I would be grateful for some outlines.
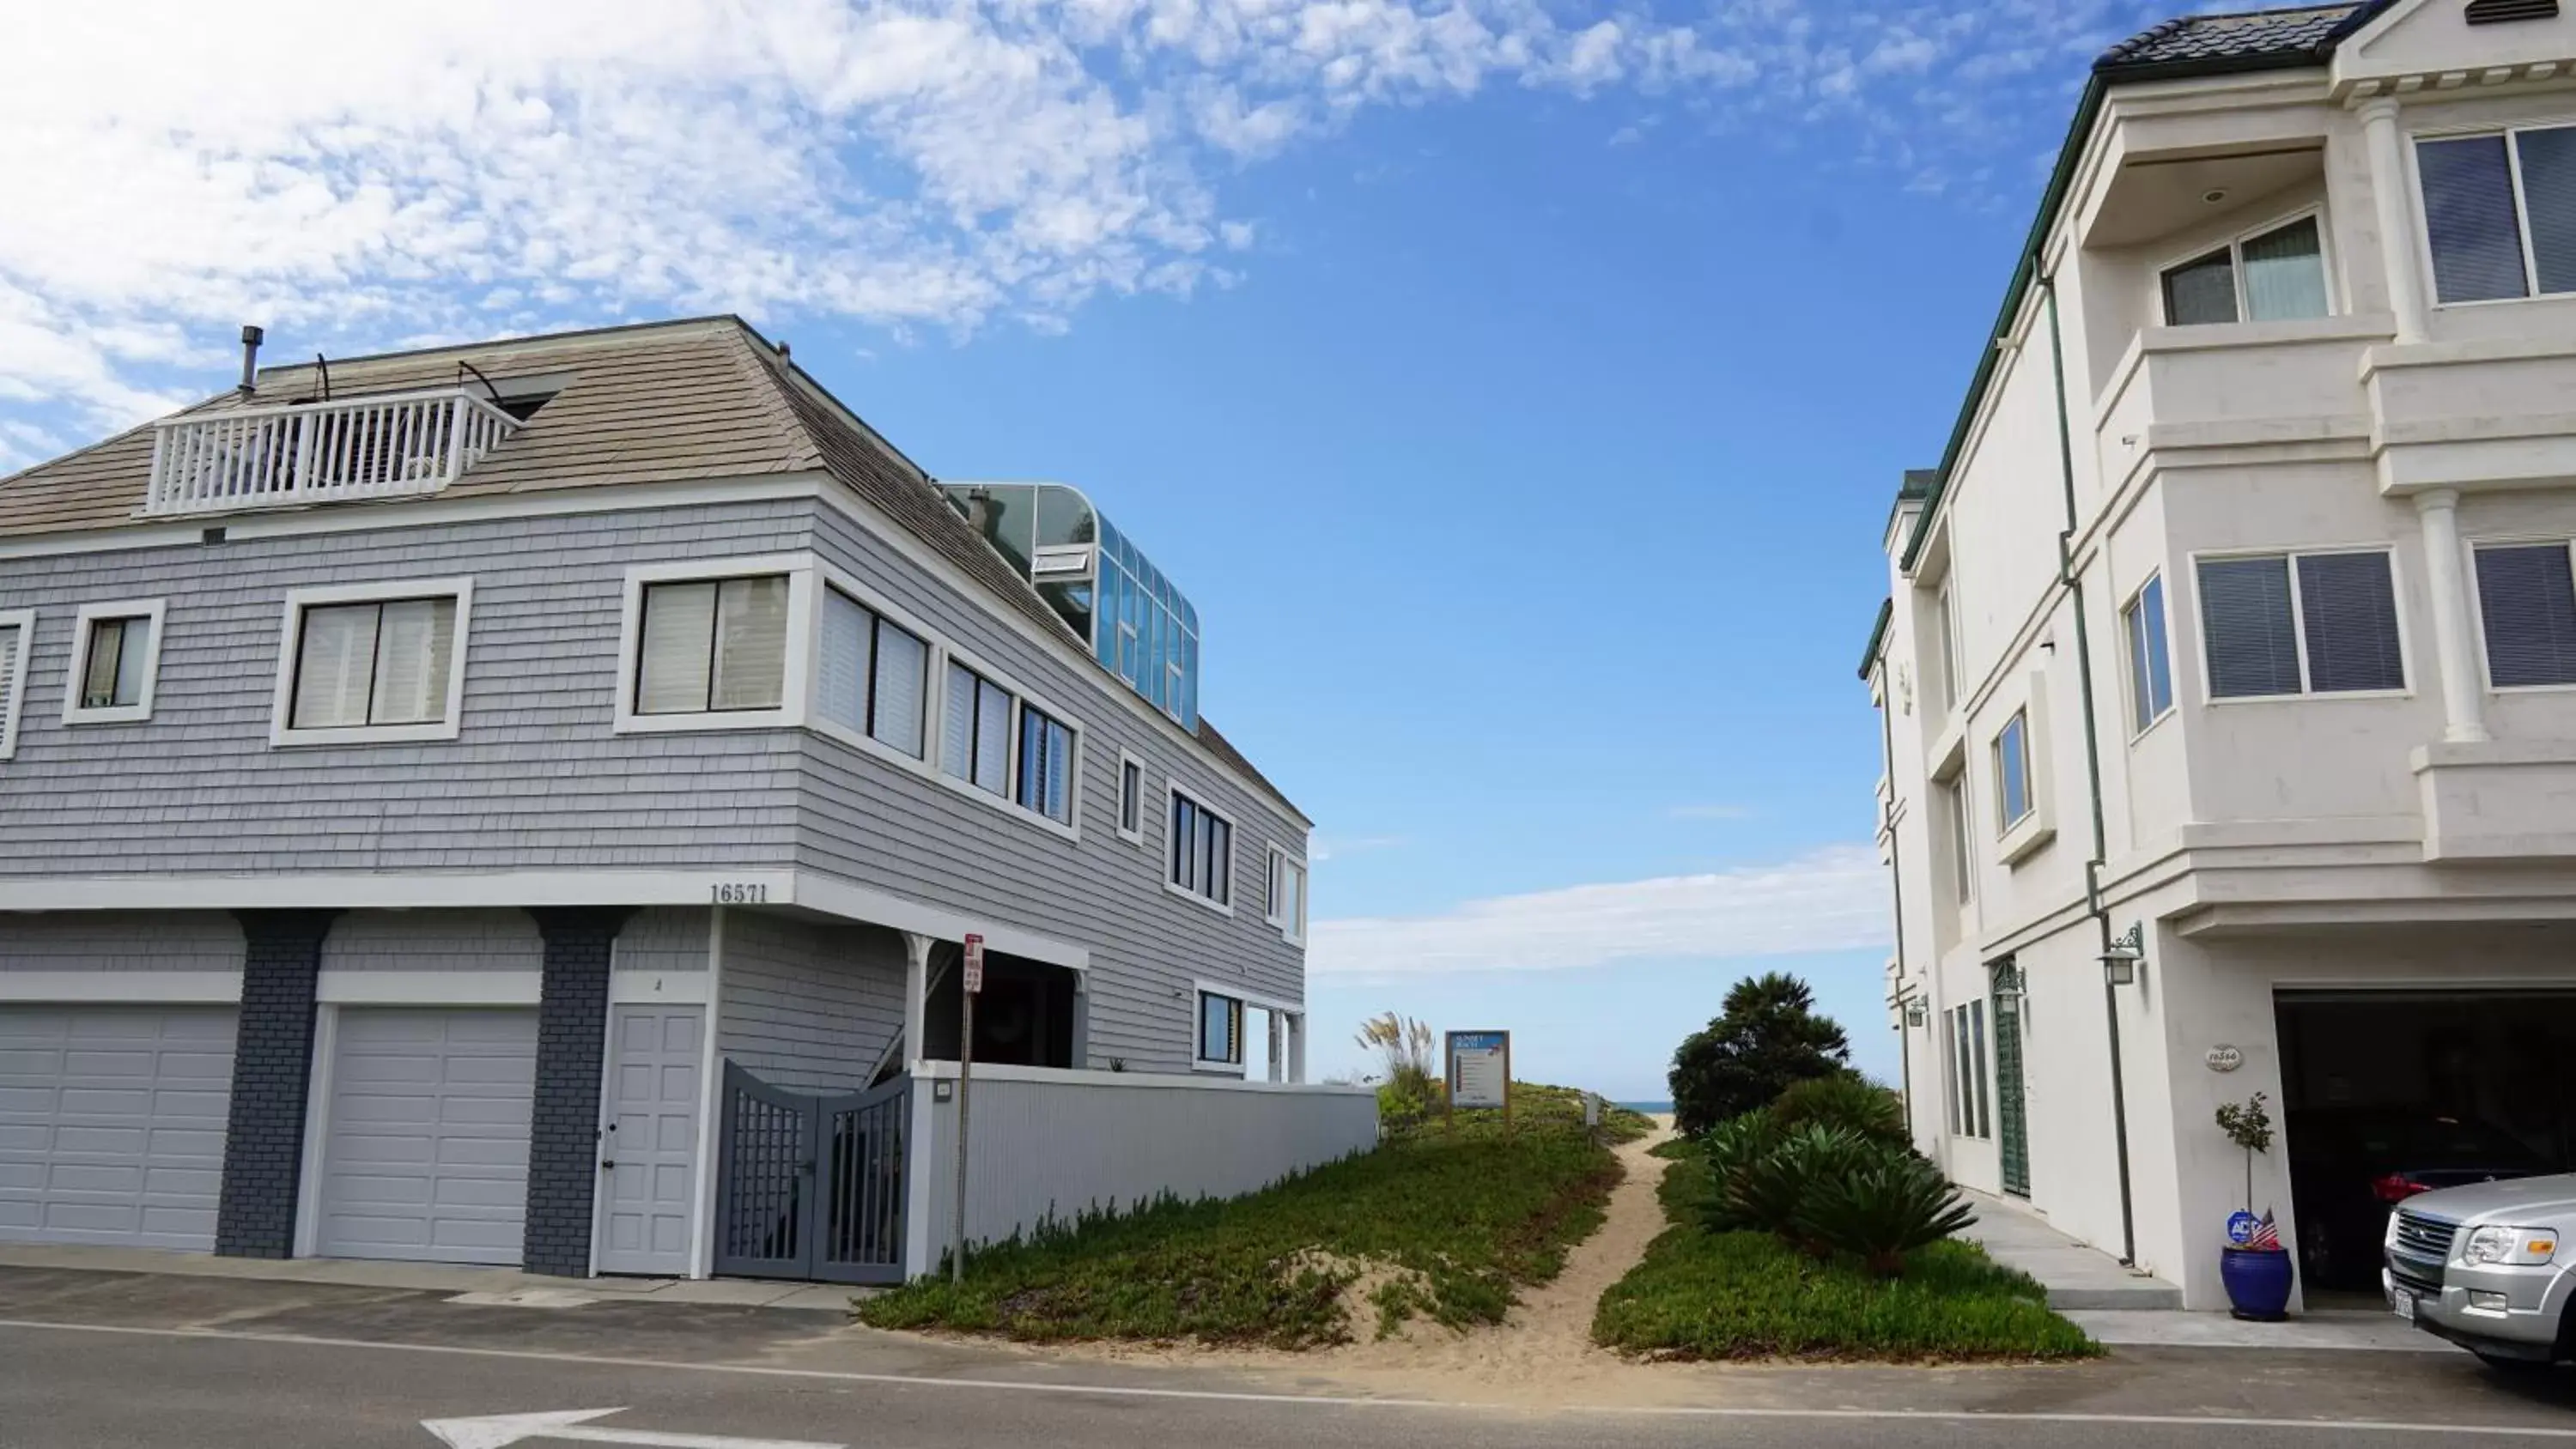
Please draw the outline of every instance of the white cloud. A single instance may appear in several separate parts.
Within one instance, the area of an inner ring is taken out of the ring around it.
[[[1685,26],[1626,1],[1570,25],[1537,0],[607,0],[248,1],[227,7],[148,0],[123,6],[37,6],[11,18],[12,83],[1,90],[0,407],[81,435],[146,415],[221,379],[232,324],[260,320],[281,347],[346,349],[700,310],[846,319],[902,336],[924,328],[966,332],[1001,317],[1058,329],[1091,298],[1229,283],[1217,260],[1250,238],[1224,199],[1235,172],[1385,105],[1435,104],[1509,82],[1572,93],[1681,93],[1702,125],[1805,119],[1862,133],[1824,142],[1838,156],[1888,157],[1898,176],[2026,143],[2034,114],[2053,126],[2086,51],[2136,21],[2134,0],[2000,0],[1964,13],[1922,3],[1867,14],[1815,0],[1736,0]],[[1932,111],[1945,71],[1988,78],[1974,106]],[[1799,145],[1794,127],[1764,125],[1766,144]]]
[[[1830,847],[1780,864],[1741,867],[1718,873],[1582,886],[1469,902],[1436,916],[1318,921],[1312,928],[1308,966],[1316,973],[1386,975],[1438,972],[1583,968],[1632,959],[1759,957],[1878,947],[1888,942],[1890,913],[1885,868],[1869,846]]]

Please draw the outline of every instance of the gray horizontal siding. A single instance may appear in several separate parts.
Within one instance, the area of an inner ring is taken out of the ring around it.
[[[626,921],[615,942],[614,966],[616,970],[663,973],[704,971],[708,957],[708,909],[671,907],[642,910]]]
[[[1088,989],[1088,1066],[1115,1061],[1137,1071],[1187,1071],[1194,1047],[1193,980],[1213,980],[1276,999],[1303,1000],[1303,953],[1263,919],[1267,840],[1303,854],[1304,827],[1111,695],[1126,688],[1092,665],[1071,663],[1035,644],[833,512],[817,516],[816,550],[872,590],[1072,714],[1082,730],[1078,841],[818,734],[806,739],[806,811],[800,835],[799,862],[882,890],[1081,943],[1093,952]],[[1224,917],[1164,888],[1167,778],[1235,821],[1235,914]],[[1145,767],[1145,845],[1138,847],[1116,834],[1120,749],[1136,754]]]
[[[793,854],[797,745],[785,732],[619,735],[612,731],[624,572],[638,562],[765,553],[806,547],[810,502],[753,503],[345,533],[0,561],[0,608],[38,611],[17,751],[1,768],[8,830],[0,831],[0,875],[374,871],[785,865]],[[275,749],[269,740],[285,595],[296,587],[473,576],[461,737],[453,741]],[[61,706],[79,604],[146,597],[168,600],[153,719],[135,724],[63,726]]]
[[[901,938],[891,931],[865,926],[830,926],[748,912],[727,913],[718,988],[717,1043],[719,1053],[775,1086],[814,1092],[854,1091],[866,1086],[887,1046],[900,1034],[903,1024],[906,957]]]
[[[0,971],[96,972],[167,971],[240,971],[244,962],[244,940],[234,918],[222,912],[80,913],[0,914]]]
[[[332,971],[540,971],[543,964],[543,942],[532,917],[520,909],[418,911],[352,911],[335,918],[321,950],[321,969]]]

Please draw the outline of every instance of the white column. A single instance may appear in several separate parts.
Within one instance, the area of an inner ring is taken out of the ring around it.
[[[2483,688],[2470,621],[2470,601],[2456,517],[2458,493],[2450,489],[2433,489],[2416,495],[2433,617],[2436,650],[2446,719],[2446,742],[2481,742],[2491,738],[2483,720]]]
[[[1267,1042],[1265,1051],[1266,1069],[1265,1080],[1274,1083],[1287,1081],[1285,1053],[1288,1019],[1284,1013],[1273,1010],[1265,1013]]]
[[[925,1056],[928,961],[934,942],[932,937],[906,931],[904,938],[907,955],[905,998],[905,1068],[909,1074]]]
[[[2395,98],[2381,97],[2366,101],[2358,110],[2364,125],[2368,164],[2390,301],[2396,319],[2398,343],[2422,342],[2428,335],[2428,301],[2425,280],[2419,260],[2424,249],[2417,230],[2415,196],[2404,157],[2404,140],[2398,124],[2400,108]]]

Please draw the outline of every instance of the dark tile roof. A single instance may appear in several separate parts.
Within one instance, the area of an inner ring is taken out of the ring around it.
[[[2324,62],[2332,43],[2381,8],[2381,0],[2358,0],[2354,3],[2316,5],[2244,13],[2188,16],[2165,21],[2111,48],[2096,61],[2095,70],[2110,73],[2151,68],[2259,68]]]

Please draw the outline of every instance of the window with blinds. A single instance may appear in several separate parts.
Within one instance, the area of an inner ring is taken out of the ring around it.
[[[80,652],[82,674],[78,690],[79,710],[92,711],[137,707],[144,702],[151,654],[152,619],[146,615],[95,618],[87,621],[84,645]]]
[[[1945,1010],[1944,1063],[1949,1079],[1948,1123],[1953,1134],[1981,1140],[1991,1136],[1991,1104],[1987,1082],[1985,1003],[1981,1000]]]
[[[2576,576],[2568,543],[2479,545],[2474,551],[2480,611],[2490,683],[2497,689],[2576,685]]]
[[[820,717],[916,759],[924,757],[929,651],[925,640],[836,589],[825,589],[815,703]]]
[[[1244,1060],[1243,1002],[1238,999],[1204,991],[1200,995],[1200,1017],[1196,1058],[1203,1064],[1239,1066]]]
[[[1281,930],[1283,938],[1293,943],[1303,942],[1306,921],[1307,867],[1283,850],[1273,847],[1270,851],[1265,896],[1268,922]]]
[[[2213,699],[2404,690],[2406,679],[2389,554],[2382,550],[2203,559],[2198,566],[2202,630]]]
[[[2310,215],[2258,232],[2250,233],[2162,273],[2162,282],[2167,324],[2178,326],[2323,317],[2330,311],[2319,218]]]
[[[1074,748],[1072,732],[1063,724],[1033,706],[1023,703],[1020,708],[1019,768],[1014,797],[1017,804],[1064,824],[1070,824]]]
[[[2518,298],[2576,291],[2576,125],[2511,130],[2497,134],[2427,138],[2416,144],[2428,244],[2434,265],[2437,299],[2444,304]]]
[[[952,660],[948,665],[943,713],[942,769],[951,776],[997,796],[1008,796],[1012,747],[1011,726],[1014,696],[967,666]]]
[[[790,580],[783,574],[751,577],[646,584],[642,593],[642,629],[632,707],[637,716],[777,710],[783,706]]]
[[[1231,908],[1232,822],[1178,790],[1172,792],[1167,849],[1170,886],[1221,908]]]
[[[298,619],[287,724],[290,730],[331,730],[450,722],[451,672],[455,667],[458,600],[454,595],[305,605]]]
[[[2122,611],[2128,651],[2133,734],[2142,733],[2171,709],[2173,698],[2164,595],[2160,576],[2152,576]]]

